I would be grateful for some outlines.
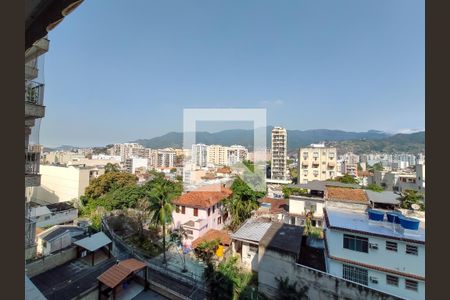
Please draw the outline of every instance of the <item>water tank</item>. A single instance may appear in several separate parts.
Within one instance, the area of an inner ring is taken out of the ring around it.
[[[400,212],[395,211],[391,212],[388,212],[386,213],[388,221],[388,222],[400,224],[400,218],[402,215],[402,213]]]
[[[384,213],[385,212],[376,210],[370,209],[368,211],[368,215],[370,220],[379,221],[383,221],[384,219]]]
[[[398,219],[400,219],[400,224],[403,228],[411,230],[418,230],[420,222],[421,221],[413,218],[411,218],[402,216]]]

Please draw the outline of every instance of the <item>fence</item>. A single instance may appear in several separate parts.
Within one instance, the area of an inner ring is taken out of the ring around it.
[[[40,153],[38,152],[25,151],[25,174],[29,174],[34,175],[39,174],[40,158]]]

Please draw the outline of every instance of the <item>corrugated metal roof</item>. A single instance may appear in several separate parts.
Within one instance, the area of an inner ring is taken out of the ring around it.
[[[272,223],[268,220],[264,219],[249,219],[234,233],[231,235],[232,239],[244,240],[258,243],[262,238],[270,227]]]
[[[106,235],[106,234],[102,232],[98,232],[98,233],[75,242],[73,243],[87,250],[92,252],[97,250],[104,246],[105,246],[112,242]]]
[[[98,278],[99,281],[105,285],[111,288],[115,288],[118,285],[131,274],[132,274],[132,271],[123,266],[122,266],[118,264],[113,266],[105,272],[101,274]]]
[[[120,263],[118,264],[134,272],[144,268],[146,267],[146,264],[136,259],[132,258],[118,262]]]

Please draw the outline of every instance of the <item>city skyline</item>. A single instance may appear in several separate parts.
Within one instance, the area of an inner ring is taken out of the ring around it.
[[[49,34],[51,49],[46,55],[45,77],[46,81],[46,115],[41,126],[41,143],[50,146],[69,144],[92,146],[159,136],[172,131],[182,131],[181,121],[184,107],[216,108],[267,107],[268,123],[298,130],[325,128],[360,132],[372,129],[390,132],[401,132],[424,129],[424,1],[389,1],[365,2],[347,1],[337,4],[329,1],[272,3],[261,1],[241,4],[237,10],[231,2],[212,6],[206,2],[200,2],[195,6],[179,2],[180,12],[172,10],[170,4],[158,1],[148,3],[136,0],[133,11],[124,9],[124,3],[93,1],[86,3],[66,21]],[[374,116],[383,114],[383,122]]]

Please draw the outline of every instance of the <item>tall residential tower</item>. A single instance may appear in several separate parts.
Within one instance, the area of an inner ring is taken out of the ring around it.
[[[272,154],[271,175],[271,179],[283,180],[287,180],[288,176],[287,161],[287,132],[285,128],[279,127],[274,127],[272,130],[272,148],[271,146]]]

